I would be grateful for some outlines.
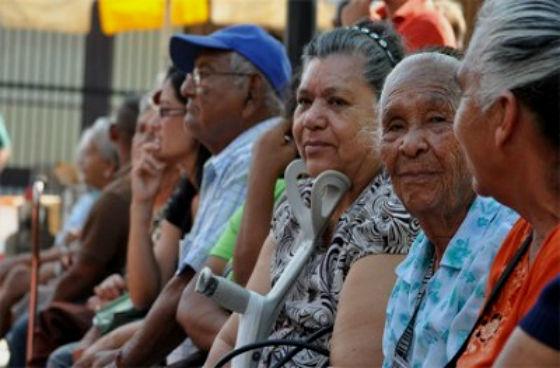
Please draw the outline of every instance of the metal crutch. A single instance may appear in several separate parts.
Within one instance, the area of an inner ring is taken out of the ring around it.
[[[32,238],[31,261],[31,281],[30,288],[29,309],[28,311],[29,317],[27,329],[26,361],[28,365],[30,365],[34,346],[34,335],[33,333],[35,328],[37,307],[37,299],[38,279],[40,264],[40,220],[41,196],[44,190],[45,184],[43,180],[39,179],[33,183],[32,192],[32,219],[31,226]]]
[[[349,179],[339,172],[331,170],[325,171],[317,177],[311,191],[311,208],[305,206],[297,185],[298,176],[306,173],[305,165],[302,160],[295,160],[287,167],[285,175],[286,181],[287,198],[296,219],[302,229],[295,242],[299,245],[293,257],[269,293],[263,295],[247,289],[227,279],[214,275],[208,267],[202,270],[196,284],[197,291],[211,298],[224,308],[240,314],[239,326],[236,343],[236,348],[259,341],[267,339],[283,304],[285,298],[313,251],[328,223],[329,218],[340,200],[351,184]],[[252,353],[248,352],[236,356],[233,360],[232,368],[243,368],[256,367],[258,362]]]

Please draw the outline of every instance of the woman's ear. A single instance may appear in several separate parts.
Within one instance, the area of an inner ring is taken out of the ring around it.
[[[519,122],[519,102],[515,95],[510,90],[503,92],[498,98],[493,108],[497,109],[494,125],[495,125],[495,142],[498,147],[502,147],[508,143],[512,139]]]

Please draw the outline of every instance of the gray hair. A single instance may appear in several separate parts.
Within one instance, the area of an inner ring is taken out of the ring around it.
[[[270,83],[254,65],[240,54],[232,52],[230,58],[230,62],[231,70],[240,73],[259,74],[263,82],[264,88],[262,91],[263,97],[267,111],[274,115],[281,115],[283,111],[283,103],[275,92]],[[243,78],[234,78],[234,85],[239,88],[243,82]]]
[[[84,130],[81,136],[78,146],[78,151],[77,156],[79,157],[87,146],[91,143],[95,145],[99,151],[100,155],[106,160],[116,165],[119,163],[117,149],[110,139],[110,121],[108,117],[101,117],[96,120],[92,126]]]
[[[406,57],[393,69],[386,79],[386,86],[387,88],[399,78],[402,73],[412,69],[414,64],[420,62],[425,62],[426,64],[422,66],[422,73],[427,75],[426,80],[433,76],[437,78],[442,83],[442,87],[446,90],[449,101],[455,109],[457,109],[461,98],[461,89],[455,77],[457,70],[459,69],[460,63],[456,56],[445,54],[446,50],[440,51],[424,51],[413,54]],[[382,106],[386,103],[386,92],[384,88],[379,101],[379,105]],[[381,119],[383,115],[379,114],[378,118]]]
[[[391,86],[395,83],[399,83],[399,78],[407,78],[407,72],[421,74],[424,80],[431,81],[433,77],[438,81],[439,86],[443,88],[450,104],[456,111],[460,102],[461,96],[461,88],[455,77],[460,65],[460,61],[456,56],[447,54],[447,49],[439,51],[424,51],[413,54],[406,57],[396,66],[386,78],[385,85],[379,99],[379,112],[377,116],[378,123],[375,137],[378,138],[382,137],[383,108],[387,103],[388,95]],[[416,64],[421,63],[421,65]]]
[[[365,79],[370,86],[375,96],[379,98],[385,79],[395,64],[399,62],[405,54],[400,38],[388,23],[366,21],[358,24],[356,28],[338,28],[315,37],[304,49],[302,59],[304,68],[309,61],[315,58],[324,58],[336,54],[361,56],[365,60],[363,74]],[[359,29],[368,29],[369,35]],[[378,40],[374,39],[373,33],[378,36]],[[383,43],[387,47],[382,47]]]
[[[476,28],[465,57],[465,62],[479,78],[479,86],[475,96],[483,109],[489,108],[502,91],[510,90],[537,114],[541,131],[557,148],[560,141],[558,122],[558,116],[560,112],[560,94],[558,90],[560,86],[560,0],[486,0],[480,12]]]

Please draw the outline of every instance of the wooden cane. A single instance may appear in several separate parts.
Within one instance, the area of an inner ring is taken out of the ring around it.
[[[28,366],[30,366],[34,346],[34,335],[33,333],[35,328],[37,309],[37,300],[38,278],[40,263],[40,220],[41,196],[45,185],[43,181],[39,179],[34,182],[32,190],[32,207],[31,230],[32,239],[31,260],[31,281],[30,288],[29,309],[28,313],[29,317],[27,329],[26,361]]]

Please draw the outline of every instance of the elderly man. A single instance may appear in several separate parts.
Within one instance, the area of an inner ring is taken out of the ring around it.
[[[182,291],[204,264],[212,247],[236,208],[242,204],[245,196],[252,144],[263,132],[277,122],[282,109],[281,98],[290,78],[291,68],[283,46],[260,28],[250,25],[241,25],[225,28],[207,36],[177,35],[172,38],[170,46],[171,58],[176,66],[188,73],[181,91],[189,100],[186,106],[187,113],[185,119],[186,128],[209,149],[213,157],[205,164],[199,208],[191,231],[183,240],[180,262],[177,273],[167,284],[151,309],[142,327],[119,351],[108,354],[107,360],[114,359],[118,366],[144,366],[161,361],[186,335],[174,318]]]
[[[437,53],[422,53],[405,58],[387,78],[380,101],[382,132],[381,153],[396,192],[409,212],[419,220],[423,232],[415,240],[407,257],[396,269],[397,280],[387,306],[383,345],[384,367],[399,366],[443,367],[459,349],[476,320],[483,300],[486,279],[490,264],[507,233],[519,216],[492,199],[476,196],[471,186],[472,177],[467,168],[464,156],[453,133],[453,120],[461,95],[455,76],[460,62],[455,58]]]

